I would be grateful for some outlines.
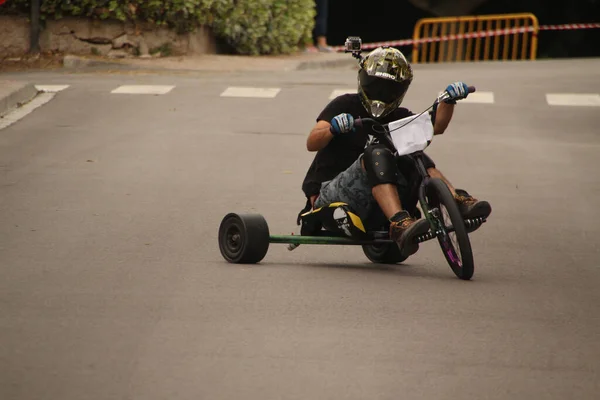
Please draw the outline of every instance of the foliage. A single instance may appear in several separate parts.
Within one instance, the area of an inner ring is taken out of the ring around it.
[[[58,19],[69,16],[84,17],[99,19],[114,19],[125,22],[148,23],[158,26],[167,26],[181,33],[192,31],[199,25],[209,26],[217,37],[223,40],[240,54],[277,54],[288,53],[294,50],[298,44],[304,44],[310,40],[315,17],[314,0],[116,0],[43,0],[41,4],[42,19]],[[9,14],[29,14],[30,0],[10,0],[0,8],[0,13]]]

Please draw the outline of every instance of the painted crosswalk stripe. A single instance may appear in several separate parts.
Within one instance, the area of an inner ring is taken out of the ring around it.
[[[147,94],[160,95],[169,93],[175,86],[165,85],[123,85],[111,91],[111,93],[120,94]]]
[[[346,94],[355,94],[357,93],[357,89],[355,88],[349,89],[351,88],[347,89],[336,89],[332,91],[329,97],[330,101],[331,100],[339,96]]]
[[[492,92],[478,91],[473,93],[468,94],[467,98],[460,100],[460,103],[475,103],[494,104],[494,93]]]
[[[17,108],[5,115],[0,120],[0,130],[4,129],[28,115],[32,112],[37,108],[42,106],[47,103],[55,97],[56,93],[48,92],[50,93],[42,93],[38,94],[35,98],[21,107]]]
[[[272,98],[276,97],[281,90],[280,88],[267,88],[245,87],[228,87],[225,91],[221,93],[220,97],[231,97],[254,98]]]
[[[64,90],[71,86],[69,85],[35,85],[36,89],[39,91],[47,93],[56,93]]]
[[[548,104],[552,106],[600,106],[600,94],[593,94],[559,93],[551,93],[546,95],[546,99]]]

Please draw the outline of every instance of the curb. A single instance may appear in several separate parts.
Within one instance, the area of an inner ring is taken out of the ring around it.
[[[65,55],[63,59],[63,68],[69,68],[76,69],[80,68],[97,67],[103,66],[106,67],[123,67],[134,68],[136,67],[127,64],[116,61],[111,61],[94,59],[86,58],[81,56],[69,55]]]
[[[296,70],[326,69],[331,68],[337,68],[346,67],[350,68],[356,66],[358,69],[358,65],[357,60],[351,58],[346,59],[336,60],[312,61],[307,61],[301,62],[297,65]]]
[[[201,66],[183,69],[177,68],[173,69],[160,65],[137,65],[126,60],[111,60],[91,58],[74,55],[66,55],[63,59],[63,68],[68,69],[84,69],[96,67],[128,69],[147,69],[165,71],[173,70],[174,71],[199,71],[212,70],[212,68],[206,68],[206,66]],[[286,65],[282,66],[280,70],[298,70],[296,71],[334,68],[350,68],[358,65],[355,59],[349,57],[342,59],[315,60],[299,61],[289,60]],[[249,68],[248,71],[259,71],[263,69]],[[265,68],[264,71],[273,71],[273,68]],[[242,68],[236,72],[241,72],[246,69]]]
[[[13,81],[5,81],[1,83],[4,89],[0,89],[0,117],[4,116],[14,109],[32,100],[39,92],[33,84]]]
[[[348,57],[347,59],[335,60],[311,61],[301,61],[296,68],[297,71],[302,71],[312,69],[318,69],[337,68],[348,67],[346,68],[357,67],[358,69],[358,62],[354,58]]]

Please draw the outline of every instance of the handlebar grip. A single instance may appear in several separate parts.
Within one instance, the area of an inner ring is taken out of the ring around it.
[[[371,118],[365,117],[359,117],[354,120],[354,126],[359,128],[363,128],[365,126],[365,122],[367,124],[379,124],[377,121]]]
[[[472,93],[476,91],[476,90],[475,86],[468,86],[468,93]]]

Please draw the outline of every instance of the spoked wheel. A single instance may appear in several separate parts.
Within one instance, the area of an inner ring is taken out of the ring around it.
[[[441,179],[435,178],[431,178],[427,187],[427,194],[430,210],[434,210],[435,215],[439,222],[437,237],[446,260],[457,277],[464,280],[468,280],[472,278],[474,271],[474,261],[469,237],[462,216],[454,199],[446,184]]]
[[[232,263],[252,264],[260,262],[267,253],[270,241],[269,229],[266,220],[261,215],[253,214],[239,215],[241,214],[230,213],[225,216],[220,224],[218,238],[220,251],[223,257],[228,261]]]
[[[362,248],[364,253],[369,260],[374,263],[387,264],[393,264],[400,263],[406,260],[408,258],[401,254],[399,247],[394,243],[381,243],[383,244],[371,245],[363,245]]]

